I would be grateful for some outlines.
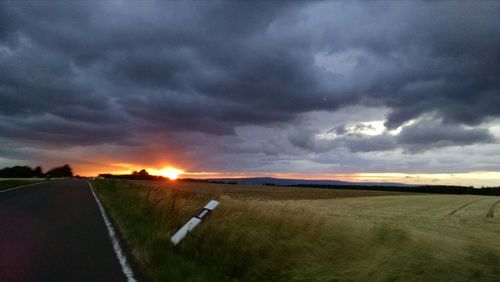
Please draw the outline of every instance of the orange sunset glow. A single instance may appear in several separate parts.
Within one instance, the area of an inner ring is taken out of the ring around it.
[[[151,174],[163,176],[169,178],[170,180],[174,180],[178,179],[180,175],[184,173],[184,170],[179,169],[171,167],[167,167],[159,170],[151,169],[148,170]]]
[[[171,164],[162,166],[154,167],[145,164],[119,163],[110,163],[105,170],[100,167],[81,165],[76,165],[76,172],[82,175],[86,175],[90,176],[105,172],[115,174],[129,174],[134,171],[138,171],[145,167],[149,174],[167,177],[171,180],[175,180],[182,177],[203,179],[208,178],[233,178],[260,177],[264,176],[269,177],[293,179],[311,179],[338,180],[356,182],[395,182],[418,185],[423,184],[456,185],[464,185],[477,187],[486,186],[495,186],[500,185],[500,171],[476,171],[457,173],[389,173],[385,172],[363,173],[330,173],[318,172],[314,173],[274,172],[233,172],[211,171],[193,171],[188,168],[186,168]]]

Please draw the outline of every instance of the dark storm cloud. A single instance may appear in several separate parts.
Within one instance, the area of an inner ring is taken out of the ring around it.
[[[464,126],[444,124],[434,121],[423,121],[404,128],[398,136],[397,138],[398,142],[412,151],[417,151],[435,147],[441,147],[457,145],[461,146],[479,143],[489,143],[494,141],[495,139],[488,130],[481,128],[464,128]]]
[[[462,146],[485,143],[491,143],[497,141],[495,137],[486,129],[482,128],[469,128],[454,124],[447,124],[442,121],[431,118],[425,118],[410,125],[405,126],[401,129],[400,133],[396,135],[386,132],[376,135],[367,135],[358,130],[373,129],[373,126],[361,124],[357,124],[351,127],[349,132],[345,126],[338,126],[327,132],[336,134],[336,138],[321,138],[320,131],[309,128],[297,128],[288,135],[288,139],[291,144],[302,149],[319,153],[326,152],[334,149],[345,148],[354,153],[363,152],[376,152],[392,150],[401,148],[410,153],[414,153],[437,148],[451,146]]]
[[[500,55],[499,2],[477,2],[464,2],[296,2],[288,4],[265,2],[70,2],[4,2],[0,5],[0,137],[12,140],[73,145],[134,142],[128,139],[156,132],[200,132],[218,135],[234,135],[238,126],[292,124],[309,111],[333,111],[356,104],[390,108],[385,125],[391,130],[431,112],[439,122],[428,129],[417,125],[405,127],[398,139],[386,135],[369,138],[346,137],[342,145],[354,152],[380,151],[401,148],[413,151],[444,146],[494,142],[487,129],[466,129],[500,115]],[[316,133],[301,129],[286,136],[294,146],[323,152],[332,149],[332,144],[316,144],[311,137]],[[345,135],[345,128],[338,127],[334,132]],[[184,140],[189,144],[198,140]]]
[[[46,115],[42,116],[36,116],[36,118],[27,118],[20,120],[9,118],[0,119],[0,130],[2,138],[10,138],[19,142],[25,142],[34,145],[40,145],[50,147],[66,147],[83,145],[94,145],[103,143],[126,144],[133,144],[132,142],[127,143],[125,138],[130,134],[125,130],[115,125],[107,125],[69,121],[52,115]]]

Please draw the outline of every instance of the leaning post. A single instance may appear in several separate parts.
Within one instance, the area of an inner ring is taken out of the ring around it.
[[[171,237],[171,241],[174,246],[178,244],[181,240],[185,238],[187,234],[193,230],[197,225],[199,225],[204,218],[219,205],[219,202],[215,200],[211,200],[210,202],[206,204],[202,211],[197,215],[193,217],[183,226]]]

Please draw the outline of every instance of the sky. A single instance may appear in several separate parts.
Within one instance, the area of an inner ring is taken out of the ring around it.
[[[166,166],[185,170],[185,177],[277,176],[282,177],[439,184],[500,185],[500,2],[496,1],[282,2],[227,2],[73,1],[31,2],[0,2],[0,167],[15,165],[42,165],[45,169],[68,162],[80,175],[94,175],[101,172],[126,172],[142,168],[160,170]]]

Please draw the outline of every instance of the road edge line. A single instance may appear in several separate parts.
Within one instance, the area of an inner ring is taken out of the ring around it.
[[[15,190],[27,187],[28,186],[38,185],[39,184],[46,183],[49,181],[43,181],[36,183],[32,183],[19,186],[15,187],[2,190],[0,190],[0,193],[2,193]]]
[[[112,243],[115,254],[121,266],[123,272],[128,282],[135,282],[137,281],[125,255],[125,253],[122,248],[115,231],[114,227],[113,227],[109,218],[101,202],[97,196],[94,191],[93,185],[88,181],[86,181],[89,186],[93,196],[97,204],[100,211]]]

